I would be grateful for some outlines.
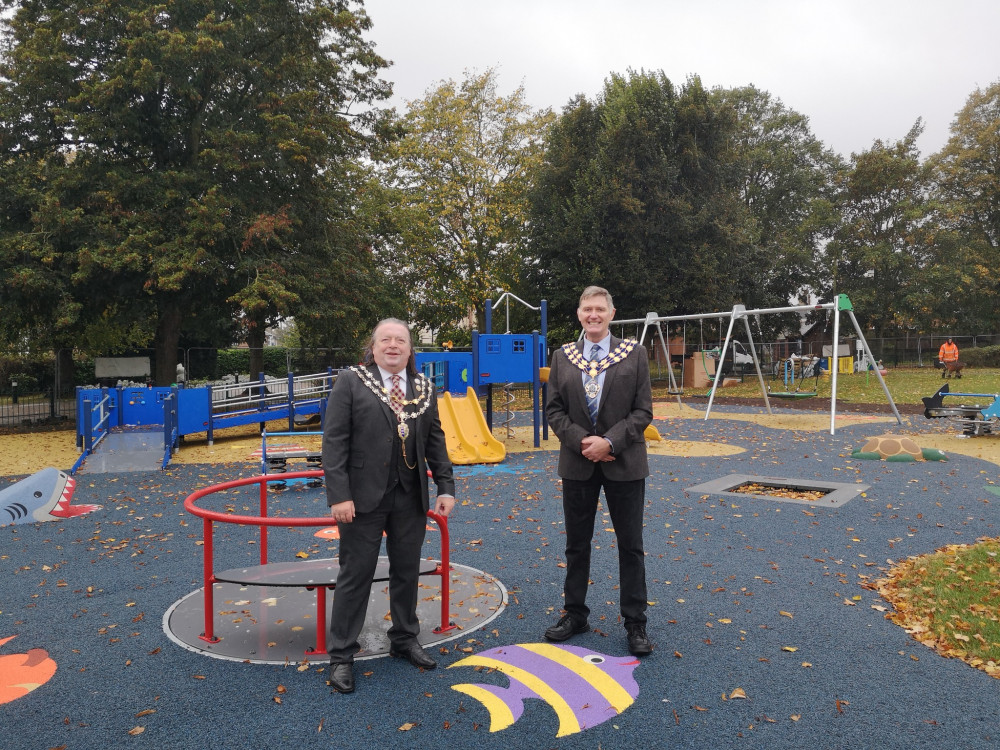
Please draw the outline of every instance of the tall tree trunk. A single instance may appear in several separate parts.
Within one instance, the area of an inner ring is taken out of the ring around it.
[[[250,375],[251,379],[255,380],[259,378],[259,373],[264,372],[264,360],[263,349],[265,342],[265,327],[263,321],[255,321],[255,323],[249,326],[246,338],[249,349]]]
[[[54,382],[55,395],[59,398],[71,398],[74,396],[75,378],[75,366],[72,347],[61,347],[56,350],[57,365],[57,369],[59,377],[58,382]],[[93,371],[89,374],[93,375]]]
[[[181,306],[177,303],[168,303],[160,307],[155,337],[155,361],[154,384],[158,386],[169,386],[176,381],[176,366],[179,361],[180,326],[182,317]]]

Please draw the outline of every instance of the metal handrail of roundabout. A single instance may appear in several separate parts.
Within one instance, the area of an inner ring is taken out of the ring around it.
[[[204,632],[199,638],[209,643],[219,643],[214,631],[214,605],[213,586],[217,581],[214,568],[214,526],[216,522],[236,525],[257,526],[260,534],[260,567],[268,566],[268,527],[285,527],[334,526],[337,522],[330,517],[275,517],[267,515],[267,486],[268,482],[323,478],[323,470],[302,471],[247,477],[209,486],[191,493],[184,501],[184,510],[202,519],[203,528]],[[241,515],[199,508],[197,502],[206,496],[254,484],[260,485],[260,510],[257,516]],[[456,627],[449,621],[450,583],[449,537],[446,517],[429,510],[426,515],[437,524],[441,537],[441,554],[435,569],[425,574],[441,577],[441,624],[434,629],[434,633],[444,633]],[[325,653],[326,588],[334,588],[334,582],[314,584],[317,594],[317,642],[313,654]]]

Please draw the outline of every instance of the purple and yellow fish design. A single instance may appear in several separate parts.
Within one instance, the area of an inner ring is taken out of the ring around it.
[[[490,712],[490,732],[497,732],[510,726],[522,716],[525,699],[536,698],[545,701],[553,708],[559,719],[558,737],[573,734],[600,724],[620,714],[633,703],[640,690],[632,674],[639,661],[634,657],[613,657],[582,647],[544,643],[531,643],[494,648],[455,662],[449,668],[462,666],[487,667],[503,673],[510,679],[510,687],[482,684],[458,684],[451,688],[479,700]]]

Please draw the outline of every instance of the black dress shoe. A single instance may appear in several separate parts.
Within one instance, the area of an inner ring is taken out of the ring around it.
[[[413,643],[396,646],[391,646],[389,652],[392,657],[407,659],[413,666],[426,669],[434,669],[437,665],[436,661],[430,656],[426,652],[418,643],[414,642]]]
[[[345,663],[330,663],[330,672],[329,685],[337,691],[341,693],[350,693],[354,691],[355,686],[353,672],[352,663],[349,662]]]
[[[586,619],[581,622],[575,621],[571,615],[565,614],[555,625],[551,626],[545,631],[544,635],[546,639],[551,641],[560,642],[567,640],[574,635],[586,632],[590,629],[589,623]]]
[[[652,644],[647,635],[645,626],[641,624],[631,624],[626,626],[628,642],[628,646],[630,653],[636,656],[642,656],[649,655],[652,651]]]

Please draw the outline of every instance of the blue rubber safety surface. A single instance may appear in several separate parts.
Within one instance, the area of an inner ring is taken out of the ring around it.
[[[633,670],[638,692],[631,706],[592,727],[558,738],[559,718],[548,702],[529,698],[519,719],[502,731],[490,732],[490,714],[478,700],[451,688],[464,683],[509,684],[505,674],[450,664],[498,647],[543,642],[543,630],[558,618],[562,585],[562,512],[554,452],[513,454],[491,471],[458,467],[459,506],[451,520],[452,560],[497,576],[509,593],[509,605],[495,620],[434,651],[440,667],[427,673],[392,658],[357,662],[355,694],[330,694],[323,665],[245,664],[212,659],[176,646],[163,633],[162,616],[174,602],[201,586],[201,523],[183,510],[183,499],[194,489],[257,472],[256,466],[172,466],[164,471],[90,475],[79,482],[74,501],[101,503],[103,510],[67,521],[0,528],[0,639],[17,636],[0,647],[0,676],[8,674],[6,656],[43,648],[59,666],[52,679],[23,697],[0,705],[4,749],[272,747],[319,748],[510,747],[801,748],[994,748],[1000,740],[1000,682],[959,661],[940,657],[884,618],[886,604],[867,586],[895,560],[1000,533],[1000,500],[985,488],[999,479],[997,465],[959,455],[946,462],[890,463],[850,458],[867,436],[904,430],[881,422],[838,428],[837,435],[775,430],[739,420],[655,420],[664,438],[725,442],[747,450],[728,457],[652,457],[645,512],[650,635],[657,648]],[[836,508],[688,493],[685,489],[731,473],[867,483],[869,491]],[[592,571],[591,630],[569,642],[610,657],[627,657],[624,631],[618,622],[616,554],[608,517],[599,512]],[[336,543],[303,528],[272,536],[272,559],[335,555]],[[218,567],[251,564],[258,553],[246,529],[221,529],[216,539]],[[307,515],[291,489],[282,496],[290,514]],[[221,499],[239,513],[246,499],[235,495]],[[321,500],[302,503],[322,513]]]

